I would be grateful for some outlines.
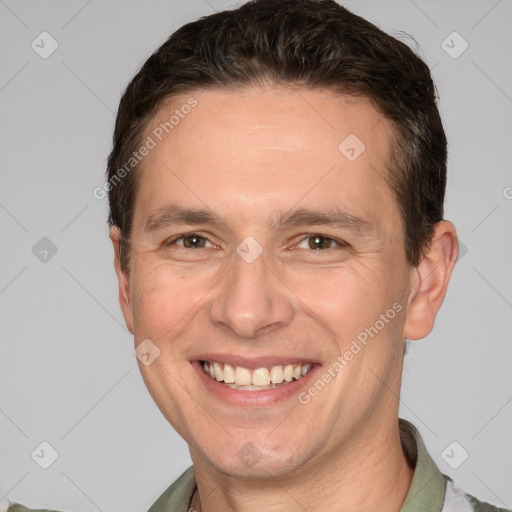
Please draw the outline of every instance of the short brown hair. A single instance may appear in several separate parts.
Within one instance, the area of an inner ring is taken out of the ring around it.
[[[405,227],[405,250],[408,262],[416,266],[433,235],[434,225],[442,219],[446,180],[447,143],[437,106],[437,95],[428,66],[405,44],[331,0],[252,0],[235,9],[216,13],[184,25],[169,37],[146,61],[128,85],[120,101],[113,138],[113,148],[108,158],[107,181],[112,184],[109,193],[109,226],[117,225],[121,232],[121,266],[129,272],[130,239],[139,165],[114,184],[116,174],[142,142],[142,136],[149,121],[163,104],[176,95],[203,89],[235,88],[261,83],[296,86],[313,89],[330,89],[340,94],[367,97],[394,127],[387,165],[389,170],[387,179],[399,204]]]

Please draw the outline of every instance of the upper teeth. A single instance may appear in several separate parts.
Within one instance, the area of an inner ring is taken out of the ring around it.
[[[294,379],[297,380],[306,374],[311,368],[313,364],[299,364],[277,365],[269,368],[262,367],[252,370],[239,366],[234,367],[226,363],[210,362],[204,361],[203,366],[205,372],[218,381],[222,381],[228,384],[234,384],[238,386],[254,385],[255,386],[266,386],[270,384],[281,384],[283,381],[290,382]]]

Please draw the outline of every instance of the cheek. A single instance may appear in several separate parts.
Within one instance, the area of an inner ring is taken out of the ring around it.
[[[379,315],[386,312],[394,303],[399,295],[398,288],[395,284],[389,268],[385,269],[378,265],[376,261],[367,261],[351,262],[348,266],[304,272],[287,273],[286,279],[298,299],[299,306],[304,305],[303,309],[306,314],[316,317],[319,322],[335,336],[339,343],[349,342],[368,326],[372,325],[379,319]]]
[[[200,306],[201,300],[205,300],[208,290],[208,280],[203,276],[179,273],[168,265],[153,266],[147,262],[138,266],[140,270],[136,275],[132,286],[134,318],[136,335],[152,338],[156,340],[173,336],[183,329],[194,310]]]

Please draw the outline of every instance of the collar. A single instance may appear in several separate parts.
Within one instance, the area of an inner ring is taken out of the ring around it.
[[[412,481],[404,503],[399,512],[441,512],[444,503],[446,480],[429,454],[424,444],[420,434],[413,424],[403,419],[399,419],[399,424],[400,436],[405,456],[411,465],[415,467]]]
[[[445,494],[446,479],[430,456],[417,429],[408,421],[399,418],[400,437],[405,455],[410,464],[415,467],[411,485],[405,500],[399,512],[442,512]],[[188,512],[191,499],[196,487],[194,468],[190,466],[157,500],[151,507],[148,512]]]

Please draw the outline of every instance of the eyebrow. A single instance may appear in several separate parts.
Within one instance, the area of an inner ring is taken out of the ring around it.
[[[270,223],[271,229],[307,225],[324,225],[336,228],[347,229],[361,235],[368,234],[374,230],[374,224],[367,219],[349,213],[339,208],[333,208],[325,210],[317,210],[302,208],[281,214],[278,220]],[[151,233],[170,226],[184,224],[182,225],[204,224],[217,225],[226,224],[208,209],[194,208],[187,208],[174,204],[169,204],[161,208],[149,217],[144,228],[145,232]]]
[[[280,226],[320,225],[327,225],[336,228],[347,229],[355,232],[358,234],[366,234],[373,231],[374,227],[373,223],[366,219],[349,213],[339,208],[333,208],[326,210],[299,209],[288,212],[282,216],[278,224]]]
[[[215,216],[210,210],[206,209],[186,208],[173,204],[169,204],[161,208],[155,213],[150,216],[147,221],[144,228],[144,232],[153,232],[172,225],[187,224],[222,224],[222,221]]]

